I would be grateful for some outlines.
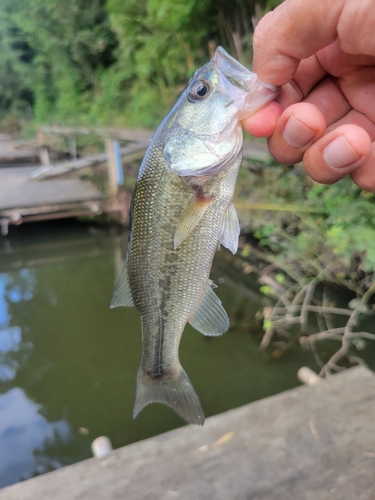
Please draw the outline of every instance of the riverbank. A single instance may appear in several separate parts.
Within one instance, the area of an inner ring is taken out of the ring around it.
[[[326,499],[334,500],[374,499],[375,481],[373,472],[375,457],[375,438],[373,427],[375,378],[374,373],[362,367],[356,367],[309,387],[302,387],[208,418],[203,428],[188,426],[115,450],[103,459],[91,459],[0,490],[0,500],[73,500],[156,499],[209,499],[295,500]]]

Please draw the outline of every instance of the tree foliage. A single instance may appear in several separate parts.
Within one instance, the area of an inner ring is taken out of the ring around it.
[[[0,7],[0,107],[5,111],[22,106],[31,110],[39,121],[126,123],[153,126],[169,108],[185,85],[194,70],[208,59],[216,45],[222,44],[239,58],[250,65],[250,51],[255,0],[188,0],[181,2],[170,0],[29,0],[3,0]],[[266,8],[266,1],[261,5]]]

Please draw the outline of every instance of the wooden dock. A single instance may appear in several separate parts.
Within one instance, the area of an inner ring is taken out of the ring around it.
[[[9,167],[0,169],[0,223],[2,227],[2,235],[6,234],[9,223],[18,224],[22,222],[83,215],[95,215],[102,212],[102,203],[107,197],[92,185],[80,179],[70,179],[48,180],[41,182],[33,182],[31,177],[36,167]]]
[[[123,175],[122,158],[129,162],[143,158],[153,132],[145,130],[117,129],[93,129],[82,127],[75,128],[63,127],[45,127],[40,130],[37,138],[29,140],[15,140],[0,133],[0,235],[6,235],[10,224],[69,217],[86,216],[94,216],[104,213],[118,214],[117,219],[126,222],[129,202],[129,198],[118,199],[118,186],[122,183]],[[96,134],[105,145],[105,152],[95,154],[81,158],[77,158],[75,137],[81,134]],[[106,164],[108,180],[105,192],[99,190],[86,180],[79,179],[77,172],[87,169],[91,169]],[[53,148],[59,134],[67,139],[70,145],[70,161],[51,162],[48,148]],[[261,160],[266,162],[270,157],[266,144],[255,142],[244,142],[244,158]],[[120,149],[118,140],[126,141],[126,145]],[[18,166],[26,161],[30,165]]]
[[[156,499],[207,500],[373,500],[375,496],[375,374],[361,366],[343,372],[313,386],[298,388],[207,419],[204,427],[186,426],[156,437],[115,450],[102,459],[90,459],[0,490],[0,500],[152,500]]]
[[[47,137],[42,130],[38,138],[30,140],[14,140],[6,136],[0,136],[0,227],[2,235],[7,235],[9,224],[70,217],[85,216],[92,217],[104,213],[120,214],[120,218],[125,222],[130,198],[125,196],[118,197],[119,178],[123,176],[121,160],[124,156],[129,162],[142,157],[146,150],[150,136],[149,132],[142,133],[135,131],[125,129],[116,133],[122,137],[127,136],[129,143],[126,147],[120,148],[117,141],[109,137],[110,133],[115,134],[115,130],[94,132],[107,135],[98,138],[106,147],[106,151],[81,158],[76,158],[75,141],[72,137],[73,129],[77,133],[89,133],[90,129],[76,129],[56,128]],[[47,147],[56,142],[56,134],[68,134],[69,140],[74,143],[74,159],[51,163]],[[108,179],[105,193],[88,181],[78,177],[83,169],[93,171],[94,167],[106,165]],[[28,161],[29,165],[22,167],[22,162]]]

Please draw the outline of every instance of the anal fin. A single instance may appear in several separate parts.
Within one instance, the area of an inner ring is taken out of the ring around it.
[[[177,249],[180,244],[184,241],[195,228],[201,220],[208,207],[213,199],[213,196],[209,195],[205,195],[203,189],[198,185],[194,195],[185,209],[182,214],[177,226],[174,238],[174,248]]]
[[[225,215],[223,225],[222,232],[220,238],[220,242],[223,246],[227,248],[234,254],[237,252],[240,232],[240,227],[236,210],[232,202],[228,208]]]
[[[110,307],[113,308],[121,306],[134,306],[134,303],[130,286],[128,271],[128,262],[125,262],[123,269],[119,278],[116,286],[114,292],[111,302]]]
[[[217,336],[223,334],[229,327],[229,318],[220,300],[209,284],[201,301],[197,309],[189,322],[194,328],[203,334],[209,336]]]

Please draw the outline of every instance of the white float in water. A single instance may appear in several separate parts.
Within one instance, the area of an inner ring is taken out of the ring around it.
[[[299,381],[306,385],[314,385],[322,380],[316,373],[309,368],[307,367],[302,367],[298,370],[297,375],[297,377]]]
[[[109,454],[113,449],[113,447],[110,440],[107,436],[100,436],[93,441],[91,445],[91,448],[93,456],[97,458],[101,458]]]

